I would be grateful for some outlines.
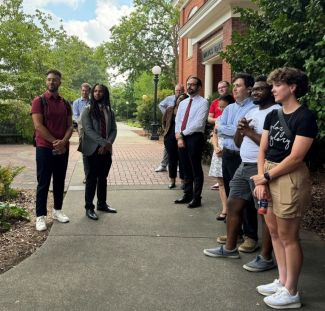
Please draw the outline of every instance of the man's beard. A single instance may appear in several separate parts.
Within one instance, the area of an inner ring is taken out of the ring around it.
[[[187,93],[190,95],[196,95],[197,94],[197,90],[187,89]]]
[[[49,87],[47,88],[49,92],[54,92],[52,93],[58,92],[59,87],[53,86],[51,87]]]
[[[262,100],[253,100],[253,102],[255,105],[259,105],[263,104],[264,101]]]

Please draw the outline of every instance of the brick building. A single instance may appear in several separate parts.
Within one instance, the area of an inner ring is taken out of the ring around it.
[[[180,18],[179,23],[180,27],[179,34],[180,38],[179,49],[179,82],[185,85],[187,77],[190,75],[198,76],[203,82],[202,96],[207,97],[217,90],[217,83],[221,80],[231,81],[231,66],[220,58],[219,52],[231,43],[231,38],[233,31],[241,31],[244,27],[239,18],[239,15],[234,13],[234,8],[239,6],[247,8],[248,7],[254,8],[254,4],[249,0],[174,0],[173,3],[180,11]]]

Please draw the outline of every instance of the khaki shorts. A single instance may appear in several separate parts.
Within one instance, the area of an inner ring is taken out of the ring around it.
[[[311,203],[311,182],[308,168],[304,162],[301,166],[294,171],[274,179],[270,181],[269,186],[273,203],[272,209],[274,214],[280,218],[291,218],[302,217],[305,210]],[[264,167],[265,172],[278,165],[278,163],[271,162],[266,160]]]

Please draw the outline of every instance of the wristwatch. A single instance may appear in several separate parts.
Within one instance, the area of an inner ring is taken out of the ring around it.
[[[268,181],[272,180],[271,179],[270,174],[269,176],[269,172],[265,172],[264,174],[264,178]]]

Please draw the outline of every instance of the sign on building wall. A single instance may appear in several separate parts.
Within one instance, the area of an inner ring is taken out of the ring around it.
[[[223,49],[223,45],[222,41],[220,41],[216,43],[212,45],[211,45],[207,48],[202,49],[202,62],[204,62],[210,59],[215,56]]]

